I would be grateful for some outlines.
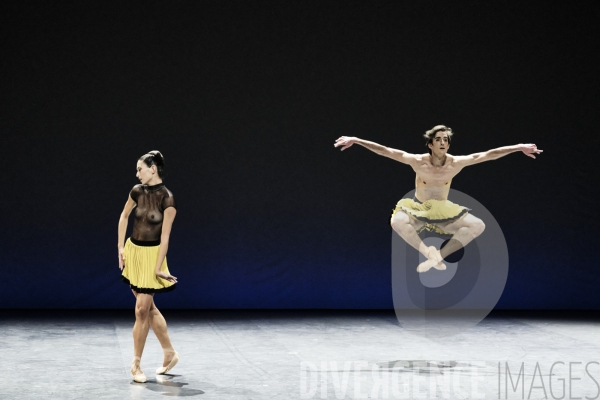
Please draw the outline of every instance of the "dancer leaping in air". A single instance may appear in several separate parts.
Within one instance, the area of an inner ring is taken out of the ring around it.
[[[514,152],[521,152],[532,158],[541,153],[535,144],[522,144],[507,146],[465,156],[454,156],[448,153],[453,132],[449,127],[438,125],[425,133],[429,154],[411,154],[401,150],[394,149],[372,142],[354,137],[343,136],[336,140],[334,146],[345,150],[354,144],[358,144],[378,154],[411,166],[416,174],[416,191],[414,199],[405,198],[400,200],[393,211],[390,222],[392,227],[403,239],[427,258],[424,262],[420,263],[417,268],[417,272],[425,272],[432,268],[443,270],[447,268],[443,261],[446,257],[465,246],[484,231],[485,226],[482,220],[469,213],[470,209],[448,201],[451,181],[464,167],[487,161],[494,160]],[[440,251],[433,246],[427,247],[417,234],[425,230],[452,236],[451,240]]]

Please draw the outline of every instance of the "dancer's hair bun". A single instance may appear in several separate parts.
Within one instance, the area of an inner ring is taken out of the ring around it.
[[[152,155],[155,163],[158,166],[163,166],[163,168],[165,164],[164,162],[164,158],[162,154],[158,150],[154,150],[147,153],[151,155]]]
[[[141,156],[139,160],[141,160],[149,167],[155,165],[158,173],[161,178],[163,178],[164,172],[164,158],[162,154],[157,150],[153,150]]]

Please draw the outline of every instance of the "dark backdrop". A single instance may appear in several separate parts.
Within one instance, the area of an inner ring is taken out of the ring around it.
[[[415,185],[412,169],[356,146],[340,154],[332,144],[341,135],[358,136],[413,153],[426,152],[421,134],[438,123],[455,129],[451,154],[467,154],[516,143],[535,143],[545,152],[534,161],[520,153],[467,168],[453,180],[453,187],[477,199],[494,215],[506,236],[510,257],[509,279],[498,307],[516,309],[567,308],[592,309],[600,307],[598,261],[598,135],[600,102],[598,73],[599,13],[593,2],[369,1],[203,1],[51,2],[3,1],[1,7],[1,151],[0,308],[130,308],[134,301],[117,268],[117,221],[131,187],[137,183],[134,167],[138,156],[156,148],[165,154],[168,186],[179,203],[168,255],[171,271],[181,280],[176,291],[160,296],[159,305],[174,308],[391,308],[391,230],[387,221],[395,202]]]

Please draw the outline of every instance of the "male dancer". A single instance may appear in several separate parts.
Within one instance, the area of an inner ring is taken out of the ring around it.
[[[507,146],[465,156],[453,156],[448,153],[453,132],[449,127],[438,125],[425,133],[429,154],[410,154],[404,151],[390,148],[379,144],[354,137],[341,136],[333,145],[344,150],[356,143],[378,154],[411,166],[416,173],[416,193],[414,199],[403,199],[398,202],[391,217],[391,226],[404,240],[424,255],[428,259],[417,266],[417,272],[425,272],[433,267],[439,270],[447,269],[443,259],[466,245],[483,232],[485,226],[482,220],[469,213],[469,209],[451,202],[447,200],[452,179],[465,167],[485,161],[494,160],[513,152],[521,151],[526,155],[535,159],[535,154],[539,154],[544,150],[538,150],[535,144],[522,144]],[[451,240],[440,251],[433,246],[427,247],[418,235],[424,229],[452,236]]]

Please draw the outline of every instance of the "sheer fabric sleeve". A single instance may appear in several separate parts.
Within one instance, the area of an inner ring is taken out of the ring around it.
[[[173,194],[169,191],[167,189],[167,194],[163,197],[161,205],[163,211],[169,207],[174,207],[176,210],[176,203]]]
[[[130,196],[136,203],[137,205],[139,194],[141,193],[142,189],[142,185],[138,185],[140,184],[136,185],[135,185],[130,192]]]

